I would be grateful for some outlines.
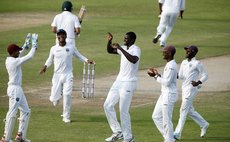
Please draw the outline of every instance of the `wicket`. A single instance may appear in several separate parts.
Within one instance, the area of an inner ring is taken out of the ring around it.
[[[82,88],[82,97],[84,98],[89,97],[87,98],[94,97],[94,87],[95,71],[95,64],[87,64],[87,78],[86,75],[86,63],[84,63],[83,68],[83,73]],[[90,81],[91,79],[91,83]]]

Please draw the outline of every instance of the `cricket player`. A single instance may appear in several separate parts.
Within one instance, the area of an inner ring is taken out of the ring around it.
[[[16,136],[15,141],[20,142],[30,142],[30,140],[26,139],[27,130],[31,112],[22,88],[22,71],[21,66],[28,61],[34,56],[35,52],[38,47],[38,35],[36,34],[32,34],[32,47],[30,51],[27,55],[23,56],[22,56],[24,51],[29,48],[30,44],[31,36],[31,34],[28,34],[26,38],[25,43],[22,48],[15,44],[10,44],[7,49],[8,53],[9,53],[9,57],[7,57],[5,63],[9,78],[7,92],[7,94],[9,98],[9,109],[6,116],[5,121],[6,119],[5,124],[4,135],[1,139],[0,142],[13,142],[12,139],[12,134],[17,116],[18,108],[20,112],[19,123],[19,125],[18,132]]]
[[[198,89],[201,83],[202,85],[208,78],[208,74],[201,62],[197,60],[196,59],[195,57],[198,51],[198,50],[197,46],[193,45],[191,45],[184,48],[186,51],[186,59],[182,61],[178,75],[179,79],[183,80],[182,89],[182,102],[180,110],[180,117],[176,128],[174,132],[174,137],[179,140],[181,137],[182,132],[186,119],[187,115],[188,115],[200,126],[201,130],[201,132],[200,137],[204,137],[206,133],[206,131],[209,125],[209,123],[194,109],[193,102],[198,92]]]
[[[64,29],[66,31],[67,35],[66,42],[70,44],[73,44],[74,47],[76,47],[75,38],[76,40],[76,35],[79,36],[80,34],[80,29],[81,27],[80,22],[77,16],[72,13],[73,7],[72,3],[69,1],[64,1],[62,5],[62,13],[58,14],[55,16],[51,25],[52,29],[52,32],[56,34],[58,29]],[[56,36],[56,42],[58,45],[58,39]]]
[[[69,123],[71,122],[70,117],[71,106],[72,98],[73,76],[73,72],[72,74],[73,69],[72,64],[72,58],[75,57],[79,59],[83,62],[90,63],[88,64],[93,64],[94,62],[90,60],[89,60],[78,52],[78,51],[73,45],[66,42],[67,34],[65,30],[61,29],[60,28],[57,32],[57,37],[60,43],[55,45],[51,48],[49,56],[45,63],[44,67],[41,69],[40,74],[42,74],[46,72],[47,68],[49,68],[54,62],[54,72],[52,80],[52,84],[50,100],[53,104],[55,107],[60,100],[62,96],[63,98],[63,112],[62,116],[65,123]]]
[[[162,8],[165,0],[158,0],[159,9],[159,13],[158,18],[161,18]],[[185,0],[182,0],[182,8],[184,8],[180,10],[180,15],[178,16],[182,19],[183,19],[183,15],[185,8]]]
[[[157,28],[157,32],[155,38],[154,36],[153,43],[156,44],[160,39],[160,46],[162,47],[166,46],[166,41],[170,34],[172,30],[178,16],[180,11],[183,10],[184,10],[184,3],[183,5],[184,0],[164,0],[162,10],[161,16],[159,24]]]
[[[148,73],[150,77],[154,77],[157,82],[161,84],[161,94],[156,103],[152,116],[152,118],[155,124],[162,135],[164,139],[164,142],[175,142],[175,140],[173,136],[173,127],[172,118],[174,105],[178,98],[177,85],[176,87],[177,75],[178,71],[177,70],[177,65],[174,59],[174,55],[176,52],[176,50],[174,46],[168,45],[162,49],[163,53],[163,57],[167,62],[166,66],[165,66],[163,74],[161,76],[155,68],[150,68],[147,73]]]
[[[120,46],[119,44],[115,43],[112,44],[113,35],[110,32],[108,36],[107,52],[111,54],[117,54],[121,56],[120,65],[120,69],[119,73],[108,94],[105,102],[104,103],[104,108],[107,119],[110,127],[113,133],[112,136],[105,139],[106,142],[114,142],[118,140],[125,140],[122,142],[134,142],[134,136],[132,135],[131,128],[131,122],[130,117],[129,110],[131,103],[132,97],[137,86],[137,76],[141,52],[139,47],[135,45],[136,35],[134,32],[127,32],[124,38],[124,46]],[[120,125],[117,119],[116,113],[114,108],[115,106],[119,101],[119,106],[121,126]]]

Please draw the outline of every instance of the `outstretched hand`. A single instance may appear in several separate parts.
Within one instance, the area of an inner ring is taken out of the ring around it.
[[[34,33],[32,35],[32,47],[34,48],[38,48],[38,34]]]
[[[41,69],[39,73],[40,75],[46,72],[47,66],[45,64],[42,69]]]
[[[91,60],[87,60],[86,63],[89,64],[96,64],[95,61]]]
[[[29,49],[31,42],[30,43],[31,37],[31,33],[28,33],[26,37],[25,42],[23,46],[23,48],[28,49]]]

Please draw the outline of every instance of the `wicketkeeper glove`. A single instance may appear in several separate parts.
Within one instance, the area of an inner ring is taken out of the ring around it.
[[[33,35],[32,33],[32,48],[38,48],[38,34],[34,33]]]
[[[31,33],[28,33],[26,37],[25,42],[22,48],[29,49],[31,43],[30,42],[31,37]]]

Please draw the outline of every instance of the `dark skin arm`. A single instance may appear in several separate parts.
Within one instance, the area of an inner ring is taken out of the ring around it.
[[[125,50],[118,45],[117,48],[118,49],[120,50],[131,63],[135,64],[139,59],[137,56],[134,56],[125,51]]]
[[[111,54],[118,54],[117,51],[118,50],[120,50],[124,55],[127,59],[128,60],[132,63],[134,64],[140,59],[136,56],[134,56],[125,51],[118,43],[113,43],[112,45],[112,41],[113,37],[111,33],[108,33],[108,39],[107,48],[107,52]]]
[[[112,43],[113,35],[110,33],[108,33],[108,39],[107,48],[107,52],[111,54],[119,54],[117,52],[117,48],[113,48]]]

